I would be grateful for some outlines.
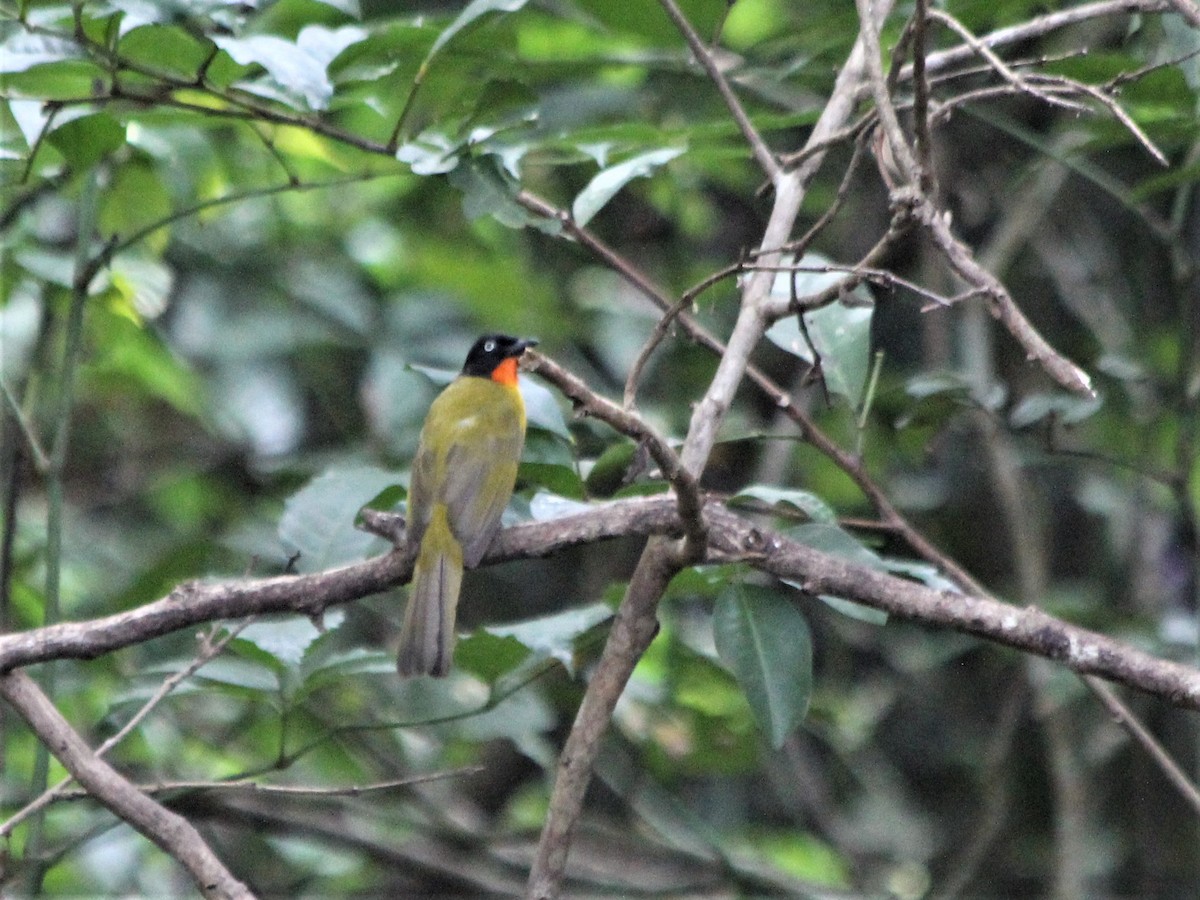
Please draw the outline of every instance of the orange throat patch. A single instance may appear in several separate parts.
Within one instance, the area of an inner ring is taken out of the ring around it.
[[[509,388],[516,388],[518,381],[518,357],[511,357],[504,360],[494,368],[491,374],[491,379]]]

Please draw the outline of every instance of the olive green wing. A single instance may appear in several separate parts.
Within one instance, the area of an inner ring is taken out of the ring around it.
[[[411,472],[409,494],[409,548],[415,553],[436,504],[446,504],[451,531],[463,547],[464,564],[469,567],[477,564],[495,536],[503,512],[511,496],[524,440],[525,420],[520,394],[483,378],[460,378],[447,387],[431,406]]]
[[[497,416],[490,427],[482,429],[469,439],[452,445],[446,459],[446,472],[441,493],[448,507],[451,529],[462,545],[464,563],[468,568],[477,565],[499,530],[502,515],[512,495],[523,443],[523,431],[517,419]]]

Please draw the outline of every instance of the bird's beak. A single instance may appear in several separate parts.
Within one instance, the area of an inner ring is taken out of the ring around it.
[[[519,356],[527,349],[538,345],[539,341],[534,338],[529,338],[525,339],[519,339],[514,348],[515,352],[513,355]]]

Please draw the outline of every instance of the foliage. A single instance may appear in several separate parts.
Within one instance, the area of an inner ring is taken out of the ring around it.
[[[661,312],[529,200],[543,197],[679,298],[690,290],[699,323],[725,337],[769,206],[741,130],[657,2],[474,2],[5,0],[0,5],[0,377],[4,393],[0,629],[21,630],[130,609],[192,578],[317,571],[384,552],[385,542],[356,528],[362,507],[395,508],[428,403],[480,331],[529,334],[602,393],[616,397]],[[1085,116],[1044,103],[972,62],[933,84],[948,114],[934,133],[937,184],[954,222],[1050,341],[1094,376],[1097,398],[1066,396],[952,281],[920,239],[909,236],[825,306],[777,321],[755,358],[930,539],[1007,599],[1050,609],[1173,658],[1195,659],[1200,538],[1200,33],[1175,16],[1114,14],[1004,49],[1011,65],[1083,81],[1118,100],[1145,140],[1098,104]],[[735,565],[683,571],[660,608],[662,629],[620,701],[591,821],[621,826],[596,833],[632,862],[601,877],[611,891],[694,889],[697,864],[725,890],[794,892],[815,885],[910,897],[947,889],[994,896],[1067,892],[1180,895],[1200,871],[1196,820],[1073,678],[957,636],[919,631],[841,597],[808,598],[801,585],[760,584]],[[397,681],[390,650],[404,607],[400,592],[351,604],[323,620],[255,621],[173,692],[109,756],[138,782],[203,781],[166,799],[200,826],[229,866],[264,895],[509,890],[543,815],[556,753],[593,666],[637,549],[626,540],[468,574],[456,671],[443,683]],[[946,590],[954,581],[895,533],[847,471],[747,386],[726,421],[704,483],[815,547]],[[680,5],[717,54],[758,131],[781,154],[801,146],[857,33],[849,4],[695,0]],[[7,878],[54,893],[173,894],[182,882],[164,855],[97,805],[58,802],[9,836]],[[531,429],[510,518],[551,518],[597,497],[665,489],[625,436],[574,418],[547,385],[525,378]],[[774,277],[774,297],[821,296],[889,229],[888,197],[852,133],[836,144],[810,188],[797,231],[824,226]],[[53,664],[34,673],[93,744],[110,734],[199,651],[193,634],[177,634],[90,662]],[[636,407],[673,441],[682,436],[716,362],[700,345],[668,338],[637,383]],[[6,708],[0,788],[9,815],[62,774]],[[211,784],[240,779],[332,790],[480,765],[451,778],[350,796],[256,798]],[[944,7],[977,34],[1037,16],[1046,5],[952,1]],[[1196,755],[1196,728],[1146,708],[1177,756]],[[419,851],[422,840],[456,852],[447,871]],[[933,29],[930,51],[962,44],[949,29]],[[891,18],[883,38],[894,47],[908,7]]]

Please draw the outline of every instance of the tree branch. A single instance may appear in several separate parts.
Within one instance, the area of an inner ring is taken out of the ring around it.
[[[665,439],[638,415],[596,394],[580,379],[543,355],[531,350],[524,355],[529,370],[551,382],[571,400],[578,412],[608,423],[618,431],[638,441],[646,447],[665,477],[675,490],[687,542],[695,549],[690,552],[698,557],[702,553],[705,540],[704,525],[700,515],[702,503],[696,478],[683,466],[678,456]]]
[[[1200,669],[1153,657],[1125,643],[1070,624],[1033,607],[1018,607],[982,596],[939,591],[814,550],[734,512],[710,496],[703,505],[710,546],[702,564],[741,560],[764,572],[802,584],[808,593],[840,596],[915,623],[952,630],[1057,661],[1073,671],[1098,676],[1160,698],[1176,706],[1200,711]],[[264,613],[311,614],[404,584],[412,573],[399,551],[314,575],[183,584],[164,599],[113,616],[0,635],[0,671],[61,658],[89,659],[200,623]],[[483,565],[551,555],[569,547],[622,536],[683,534],[676,501],[671,494],[601,503],[586,511],[551,520],[523,523],[503,530],[483,560]],[[375,512],[368,515],[373,529],[403,541],[400,515]]]
[[[908,205],[916,218],[930,234],[954,273],[986,296],[993,313],[1024,349],[1028,358],[1036,361],[1049,376],[1069,391],[1089,397],[1096,396],[1089,375],[1049,345],[1025,316],[1001,282],[976,261],[970,249],[953,235],[946,216],[920,187],[922,179],[919,165],[904,133],[888,90],[880,59],[878,4],[873,0],[857,0],[864,39],[867,45],[867,68],[880,123],[890,155],[904,184],[892,192],[895,202]]]
[[[188,821],[145,795],[97,756],[71,727],[32,679],[22,671],[0,676],[0,693],[23,717],[40,740],[89,793],[184,866],[204,896],[220,898],[253,898],[251,892],[227,870]]]
[[[750,147],[757,163],[772,183],[777,182],[782,172],[777,160],[753,124],[714,57],[674,0],[660,0],[663,9],[684,37],[697,61],[705,70],[713,82]]]

